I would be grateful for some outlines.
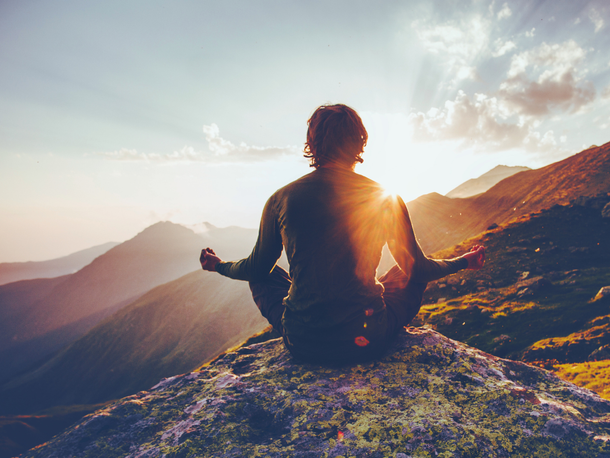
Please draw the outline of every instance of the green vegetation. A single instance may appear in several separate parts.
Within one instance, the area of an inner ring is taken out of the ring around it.
[[[586,205],[555,206],[543,212],[524,216],[510,223],[485,232],[452,248],[434,254],[438,258],[452,257],[467,251],[472,244],[486,245],[488,258],[485,268],[479,272],[465,271],[430,284],[417,324],[426,324],[451,338],[461,341],[495,355],[528,362],[551,369],[559,363],[583,363],[589,358],[608,358],[608,351],[598,351],[599,357],[591,354],[610,343],[610,296],[594,302],[591,300],[601,288],[610,284],[610,220],[602,218],[600,210]],[[571,381],[586,383],[587,375],[572,377]],[[588,384],[597,390],[604,385]],[[567,376],[566,370],[559,370],[557,374]],[[587,366],[576,365],[581,371]]]
[[[596,392],[603,398],[610,400],[610,360],[606,360],[591,362],[559,365],[555,368],[557,375],[563,379]]]

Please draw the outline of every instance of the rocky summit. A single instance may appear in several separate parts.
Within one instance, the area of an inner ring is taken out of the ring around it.
[[[26,453],[27,457],[245,457],[513,457],[610,457],[610,403],[591,392],[561,380],[548,371],[510,360],[498,358],[448,338],[428,328],[408,328],[400,336],[394,348],[381,360],[356,366],[328,367],[297,363],[285,349],[279,339],[243,347],[225,354],[196,372],[165,379],[151,389],[123,399],[90,415],[52,440]]]

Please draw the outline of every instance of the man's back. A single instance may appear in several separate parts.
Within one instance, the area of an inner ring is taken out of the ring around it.
[[[379,263],[386,235],[384,219],[390,199],[378,184],[349,170],[323,167],[277,191],[270,200],[272,206],[270,222],[276,220],[290,265],[291,288],[284,302],[287,307],[285,328],[289,335],[296,324],[300,332],[303,324],[307,328],[340,326],[366,309],[383,309],[382,293],[384,288],[375,280],[376,268]]]

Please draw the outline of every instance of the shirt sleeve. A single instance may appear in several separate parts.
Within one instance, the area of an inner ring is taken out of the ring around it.
[[[260,224],[257,241],[251,253],[248,257],[236,262],[219,262],[216,266],[216,271],[222,275],[233,279],[249,281],[260,281],[265,279],[273,269],[282,252],[283,247],[275,203],[275,194],[267,202],[264,208]]]
[[[404,201],[397,196],[390,212],[391,217],[388,223],[389,230],[388,245],[392,254],[400,267],[414,282],[429,282],[438,279],[466,268],[468,264],[467,259],[461,257],[452,259],[438,260],[429,258],[425,255],[416,239],[408,211]]]

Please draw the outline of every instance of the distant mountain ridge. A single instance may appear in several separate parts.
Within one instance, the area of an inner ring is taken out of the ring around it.
[[[211,230],[208,234],[199,235],[180,225],[168,222],[161,222],[149,227],[131,239],[111,249],[74,274],[62,277],[54,283],[41,279],[23,281],[0,286],[0,382],[9,378],[84,334],[101,320],[133,301],[154,287],[199,269],[198,252],[208,244],[216,247],[218,253],[228,259],[244,256],[245,246],[251,247],[256,234],[255,230],[242,230],[239,234],[239,240],[223,235],[222,229]]]
[[[115,246],[120,242],[108,242],[103,244],[99,245],[58,258],[45,261],[12,262],[8,263],[0,263],[0,285],[22,280],[57,277],[73,273],[79,270]]]
[[[0,415],[31,413],[59,405],[93,404],[118,398],[150,387],[164,377],[193,370],[204,362],[265,328],[268,323],[257,310],[246,282],[239,282],[199,269],[180,278],[154,288],[137,300],[108,317],[39,368],[2,386],[0,393]]]
[[[477,195],[486,191],[502,180],[506,178],[522,171],[531,170],[529,167],[499,165],[477,178],[470,179],[460,185],[444,195],[451,198],[463,198]]]
[[[539,169],[524,171],[504,179],[482,194],[462,199],[452,199],[436,193],[427,194],[407,203],[416,234],[425,252],[431,253],[454,245],[481,232],[491,225],[504,223],[520,216],[559,204],[563,205],[580,196],[592,196],[610,192],[610,142],[598,147],[593,147],[560,161]]]

